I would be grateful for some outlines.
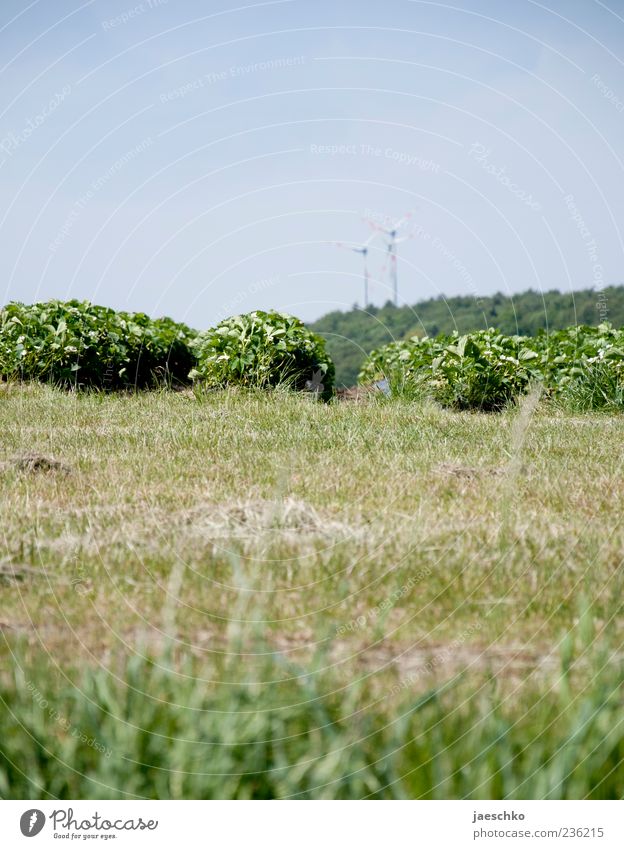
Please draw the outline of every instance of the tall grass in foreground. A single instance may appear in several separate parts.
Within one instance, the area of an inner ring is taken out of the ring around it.
[[[560,671],[553,670],[545,687],[527,683],[502,689],[486,674],[470,677],[470,688],[462,676],[415,696],[403,681],[391,693],[372,695],[363,683],[341,683],[325,673],[292,669],[277,655],[266,655],[252,682],[227,661],[221,670],[200,671],[189,664],[172,672],[169,652],[157,659],[131,658],[118,678],[111,670],[88,671],[70,686],[40,662],[33,668],[17,667],[12,679],[3,676],[0,691],[0,794],[6,798],[117,798],[121,797],[234,799],[303,798],[620,798],[624,789],[624,716],[622,701],[624,666],[603,653],[572,668],[573,638],[564,645]]]

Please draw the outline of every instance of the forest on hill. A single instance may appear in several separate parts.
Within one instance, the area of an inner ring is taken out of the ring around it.
[[[334,311],[325,315],[312,324],[311,328],[325,337],[329,353],[335,362],[337,386],[352,386],[365,359],[371,350],[394,340],[426,335],[432,336],[457,330],[462,333],[493,327],[507,334],[533,335],[541,329],[554,330],[577,324],[594,325],[606,320],[616,327],[624,327],[624,286],[612,286],[599,291],[588,289],[563,293],[555,289],[545,292],[530,290],[509,297],[500,293],[489,296],[477,297],[470,295],[446,298],[442,295],[410,306],[395,307],[390,301],[380,308],[369,304],[366,310],[356,306],[349,312]]]

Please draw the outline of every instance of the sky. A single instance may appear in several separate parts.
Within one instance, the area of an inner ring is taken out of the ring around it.
[[[4,0],[0,8],[0,248],[4,262],[2,302],[77,298],[154,315],[169,315],[202,329],[233,313],[276,308],[310,321],[329,311],[363,304],[363,256],[349,249],[369,240],[369,302],[381,305],[393,296],[387,238],[378,227],[400,225],[398,251],[398,299],[408,305],[428,297],[596,288],[623,282],[624,2],[592,0],[440,3],[421,0],[273,0],[257,3],[187,0],[33,0]]]

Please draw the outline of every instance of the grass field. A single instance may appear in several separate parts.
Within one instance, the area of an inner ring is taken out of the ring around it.
[[[0,576],[1,669],[0,794],[5,797],[310,798],[612,798],[624,792],[624,718],[622,642],[623,552],[622,417],[564,413],[529,395],[519,408],[496,415],[460,413],[384,398],[326,404],[284,392],[73,394],[40,387],[0,387],[2,556]]]

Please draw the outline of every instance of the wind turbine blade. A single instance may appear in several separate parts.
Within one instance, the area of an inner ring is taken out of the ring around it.
[[[408,220],[412,218],[413,213],[409,212],[404,215],[403,218],[398,221],[395,225],[395,229],[398,229],[403,226]]]
[[[371,219],[364,218],[361,220],[368,224],[369,227],[376,233],[382,232],[386,232],[383,227],[381,227],[378,223]]]

